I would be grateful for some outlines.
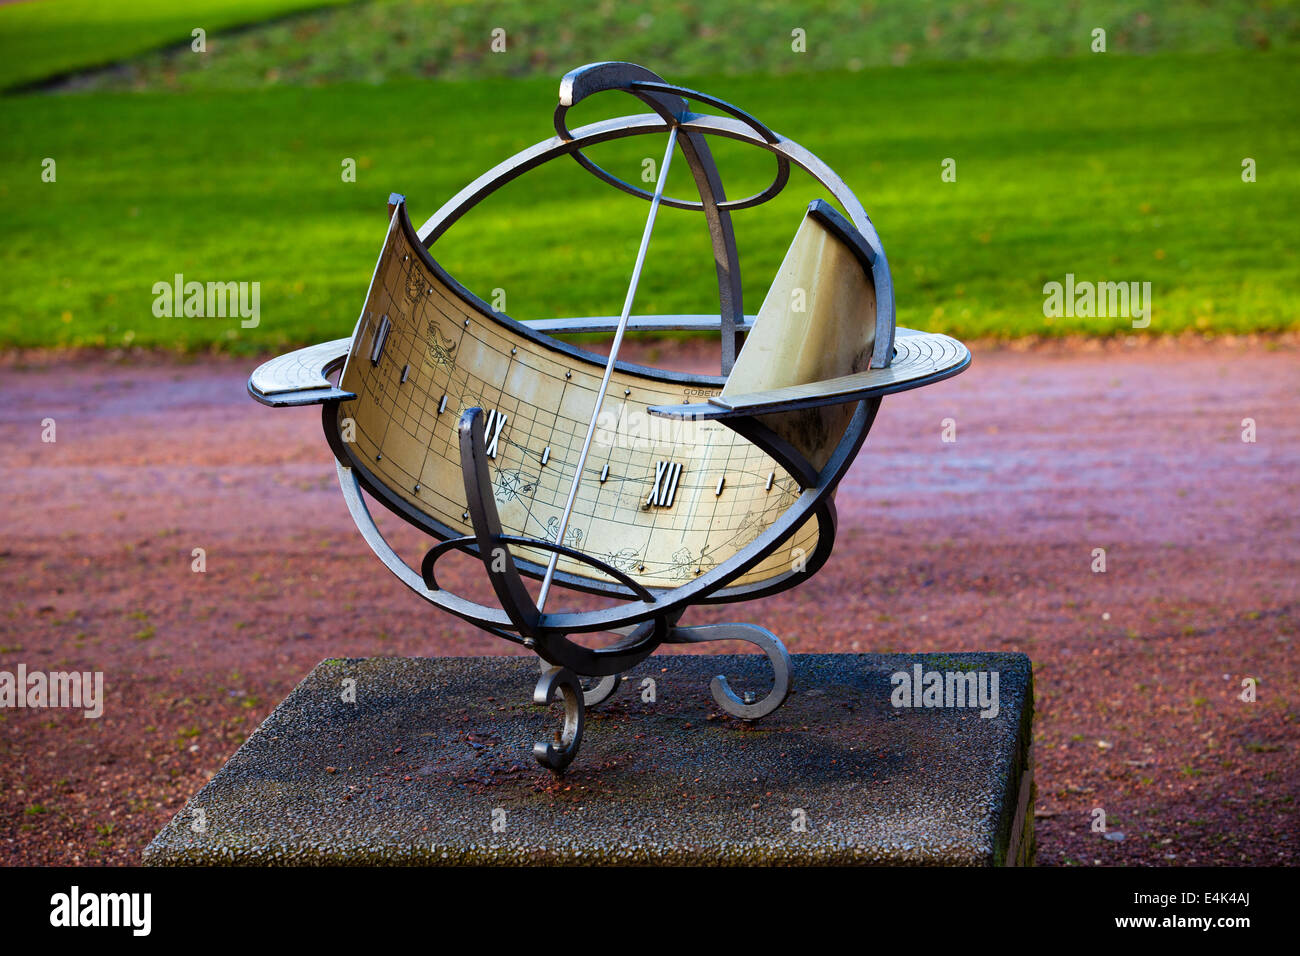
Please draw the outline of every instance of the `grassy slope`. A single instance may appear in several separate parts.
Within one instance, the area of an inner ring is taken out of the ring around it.
[[[1023,65],[942,65],[854,73],[688,80],[740,105],[818,153],[857,191],[878,225],[894,267],[901,324],[945,329],[964,336],[1123,330],[1125,322],[1077,319],[1044,324],[1041,284],[1071,271],[1081,278],[1151,281],[1156,295],[1153,330],[1296,328],[1300,283],[1292,222],[1300,215],[1295,55],[1272,54],[1187,58],[1098,57]],[[213,342],[244,352],[349,333],[383,232],[383,202],[389,190],[406,191],[417,215],[425,215],[478,172],[548,133],[556,83],[550,80],[419,83],[163,95],[29,96],[0,100],[0,341],[27,346],[133,343],[198,348]],[[567,163],[514,184],[447,236],[434,252],[481,295],[504,287],[512,315],[605,314],[618,308],[644,216],[645,204],[614,192]],[[706,237],[699,217],[669,210],[661,218],[637,306],[640,311],[709,310],[713,291]],[[222,319],[154,319],[151,286],[177,272],[198,280],[256,280],[262,282],[262,325],[252,331]],[[754,312],[814,189],[802,178],[777,203],[737,214],[748,309]],[[771,162],[760,155],[727,148],[719,153],[733,195],[759,185]],[[611,152],[628,175],[663,146],[658,140]],[[340,160],[351,155],[359,161],[358,183],[340,182]],[[58,183],[40,183],[40,158],[58,159]],[[940,183],[940,161],[957,158],[958,182]],[[1260,164],[1257,184],[1239,179],[1244,155]],[[669,189],[687,181],[678,168]]]
[[[703,72],[737,75],[806,73],[810,71],[965,60],[1026,60],[1089,56],[1093,29],[1105,28],[1108,53],[1201,53],[1284,49],[1300,41],[1300,5],[1291,0],[1143,0],[961,0],[705,0],[668,4],[607,0],[575,4],[552,0],[385,0],[322,11],[215,40],[205,58],[184,51],[155,54],[85,83],[91,88],[190,89],[246,88],[264,85],[383,81],[415,76],[475,80],[490,76],[558,76],[577,64],[621,58],[651,65],[668,78]],[[493,52],[488,39],[495,28],[507,31],[507,51]],[[804,50],[793,50],[793,30],[803,30]]]
[[[0,7],[0,90],[65,72],[99,66],[166,45],[191,43],[192,29],[203,28],[210,35],[221,29],[258,21],[290,12],[342,2],[338,0],[186,0],[182,4],[172,0],[32,0]]]

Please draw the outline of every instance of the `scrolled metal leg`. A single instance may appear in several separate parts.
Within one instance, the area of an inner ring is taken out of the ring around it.
[[[599,706],[613,697],[622,682],[620,675],[616,674],[601,678],[589,688],[583,688],[583,700],[585,707],[589,708]]]
[[[699,643],[723,640],[741,640],[758,645],[768,657],[774,671],[774,683],[770,692],[758,701],[752,693],[746,693],[743,700],[731,689],[726,677],[722,675],[714,676],[710,688],[716,703],[727,713],[744,720],[756,720],[771,714],[784,703],[791,686],[791,663],[789,653],[781,641],[767,629],[751,624],[733,623],[727,624],[675,627],[667,640],[671,643]]]
[[[533,754],[538,763],[554,771],[560,772],[573,761],[581,744],[584,725],[584,693],[578,678],[566,668],[550,667],[543,671],[534,690],[533,700],[536,705],[546,706],[558,699],[562,699],[564,704],[564,721],[563,728],[555,742],[538,742],[534,744]]]
[[[582,686],[584,707],[589,708],[596,707],[610,699],[614,695],[621,683],[620,675],[614,674],[599,678],[591,687]],[[539,658],[539,670],[543,675],[554,666]]]

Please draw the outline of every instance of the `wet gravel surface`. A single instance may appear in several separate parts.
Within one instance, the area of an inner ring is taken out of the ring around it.
[[[687,624],[738,619],[763,623],[797,652],[1024,652],[1034,661],[1037,843],[1039,864],[1277,864],[1297,861],[1298,730],[1295,643],[1300,601],[1300,351],[1286,342],[1220,342],[1083,351],[977,349],[973,369],[953,381],[886,399],[873,433],[839,492],[840,535],[830,564],[802,588],[749,605],[693,610]],[[427,607],[384,570],[349,523],[314,409],[262,409],[243,392],[252,360],[59,357],[0,365],[0,433],[6,504],[0,511],[0,671],[101,670],[106,701],[100,719],[67,710],[0,708],[0,863],[138,863],[144,847],[317,662],[330,657],[509,654],[511,646]],[[447,562],[447,586],[482,594],[475,567]],[[424,550],[420,534],[385,521],[400,549],[413,558]],[[683,349],[674,359],[642,353],[638,360],[706,368],[704,353]],[[1255,421],[1256,441],[1243,442],[1243,418]],[[46,418],[54,419],[56,442],[41,441]],[[1256,700],[1241,700],[1245,679],[1254,680]],[[944,419],[955,423],[956,442],[944,442]],[[1106,572],[1095,572],[1097,548],[1105,549]],[[193,571],[197,547],[207,570]],[[1102,809],[1107,832],[1093,831]]]

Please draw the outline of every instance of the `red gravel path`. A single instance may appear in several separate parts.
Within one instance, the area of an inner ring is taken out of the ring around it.
[[[974,368],[954,381],[886,400],[875,430],[838,496],[841,534],[831,563],[805,587],[754,606],[693,612],[691,621],[741,616],[765,623],[798,651],[1021,650],[1036,662],[1039,863],[1273,864],[1297,861],[1298,724],[1295,643],[1300,612],[1300,352],[1293,343],[1221,343],[1078,352],[977,350]],[[0,863],[135,863],[144,844],[314,664],[327,656],[501,653],[508,646],[422,604],[367,552],[339,497],[316,411],[261,409],[243,393],[251,362],[66,359],[0,366],[5,505],[0,519],[0,670],[103,670],[108,703],[102,720],[58,710],[0,710]],[[1106,810],[1109,839],[1090,831],[1093,808]],[[1238,700],[1244,677],[1258,680],[1258,701]],[[1091,572],[1093,548],[1107,548],[1107,573]],[[941,420],[956,420],[957,442],[940,442]],[[206,548],[207,573],[190,571],[195,547]],[[1257,422],[1258,442],[1241,441],[1242,418]],[[57,422],[57,443],[40,441],[45,417]],[[703,355],[691,351],[675,364],[703,365]]]

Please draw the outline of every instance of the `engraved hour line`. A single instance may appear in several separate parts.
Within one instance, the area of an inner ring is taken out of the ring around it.
[[[700,461],[708,461],[712,442],[714,435],[711,430],[707,435],[704,448],[699,454]],[[688,509],[688,514],[692,515],[696,514],[696,508],[701,490],[700,485],[696,483],[693,493],[692,499]],[[682,533],[680,541],[684,542],[690,530],[689,522],[684,522],[682,528]]]
[[[606,461],[603,465],[597,482],[602,485],[607,481],[609,473],[609,463],[612,459],[617,445],[617,440],[610,440],[609,449]],[[621,434],[624,426],[627,404],[626,397],[620,404],[615,426],[615,435]],[[599,506],[601,488],[597,488],[593,503],[594,507]],[[616,495],[622,495],[621,486]],[[614,507],[617,508],[617,498]]]

